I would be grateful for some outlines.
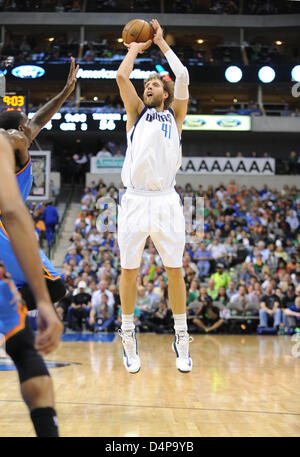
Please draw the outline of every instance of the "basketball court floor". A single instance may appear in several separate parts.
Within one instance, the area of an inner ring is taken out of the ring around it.
[[[65,334],[58,350],[45,358],[54,381],[61,436],[68,437],[300,437],[300,398],[298,390],[300,383],[300,345],[289,336],[223,335],[195,335],[190,347],[194,366],[192,373],[182,374],[176,370],[174,354],[171,347],[173,335],[138,334],[139,348],[142,364],[141,371],[133,376],[123,368],[120,340],[116,334],[93,335],[89,334]],[[17,373],[3,355],[0,360],[0,436],[5,437],[35,436],[26,408],[20,396]]]

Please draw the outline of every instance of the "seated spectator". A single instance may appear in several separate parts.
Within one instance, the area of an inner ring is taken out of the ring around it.
[[[212,259],[212,255],[210,251],[206,248],[206,245],[202,242],[201,241],[199,249],[196,250],[194,254],[193,259],[197,264],[197,265],[199,272],[199,277],[200,279],[209,275],[211,265],[210,264],[210,260]]]
[[[229,274],[224,271],[224,265],[221,263],[217,263],[216,270],[217,270],[216,273],[213,274],[210,279],[212,279],[214,281],[215,285],[215,289],[218,293],[220,287],[223,286],[227,289],[230,281],[231,279]]]
[[[157,333],[169,333],[173,328],[174,323],[173,322],[172,311],[168,307],[167,303],[165,299],[160,299],[158,309],[154,310],[147,318],[144,325],[147,325],[150,331],[153,331]]]
[[[295,298],[295,303],[287,308],[283,310],[284,316],[285,316],[284,320],[286,324],[287,327],[290,328],[294,329],[298,327],[300,327],[300,296],[299,296]]]
[[[154,284],[153,280],[151,280],[147,282],[146,298],[147,297],[148,297],[150,301],[150,307],[153,309],[155,309],[158,304],[160,300],[160,299],[159,295],[154,292]]]
[[[241,103],[241,105],[239,109],[238,109],[236,113],[240,115],[249,115],[250,113],[249,109],[247,108],[246,107],[244,103]]]
[[[112,157],[112,156],[111,152],[107,150],[105,146],[103,146],[100,151],[98,151],[97,155],[96,153],[96,157],[102,158],[105,157]]]
[[[273,288],[271,284],[267,285],[265,294],[261,300],[259,314],[260,320],[259,327],[268,327],[268,321],[271,320],[273,321],[273,326],[278,329],[281,322],[282,312],[281,314],[280,304],[281,306],[278,296],[273,293]]]
[[[243,315],[249,310],[252,309],[256,309],[258,312],[258,306],[253,303],[252,304],[249,297],[246,293],[246,289],[245,286],[241,285],[238,288],[238,293],[231,297],[229,304],[228,303],[228,308],[232,311],[238,314]]]
[[[281,308],[284,309],[289,308],[289,307],[294,305],[295,303],[296,295],[295,291],[295,287],[293,283],[289,283],[288,286],[286,293],[282,294],[281,303]]]
[[[196,317],[192,320],[193,324],[207,333],[215,331],[224,323],[224,319],[220,318],[219,313],[220,315],[219,308],[213,306],[213,302],[209,296],[206,296],[203,302],[198,309],[195,314]]]
[[[249,300],[251,303],[255,303],[258,308],[262,299],[263,294],[260,282],[256,281],[254,285],[254,289],[248,294]]]
[[[234,281],[230,280],[228,286],[228,288],[226,290],[226,296],[228,297],[228,301],[230,301],[231,297],[237,293],[237,292]]]
[[[72,298],[71,303],[67,311],[68,327],[75,331],[82,331],[83,327],[82,328],[83,321],[89,316],[91,304],[91,295],[88,293],[86,293],[86,289],[87,285],[84,281],[80,281],[78,285],[78,292],[76,295],[76,289]]]
[[[87,319],[87,324],[90,329],[96,333],[103,331],[108,330],[114,331],[114,317],[109,311],[108,304],[108,296],[104,293],[101,295],[100,302],[94,303],[90,310],[89,316]]]
[[[200,294],[199,288],[199,284],[197,279],[193,279],[191,282],[190,289],[189,287],[187,298],[187,306],[192,302],[198,299]]]
[[[212,258],[216,261],[214,262],[221,262],[226,263],[227,258],[226,253],[226,251],[223,243],[220,243],[218,238],[215,238],[212,243],[212,244],[208,246],[208,250],[210,250]]]
[[[218,290],[215,285],[215,281],[213,279],[209,279],[208,284],[208,286],[206,290],[207,294],[212,300],[216,300],[216,299],[218,295]]]
[[[219,289],[219,293],[216,299],[217,302],[222,303],[225,307],[229,301],[229,299],[226,293],[226,288],[223,286],[222,285]]]
[[[114,314],[114,306],[115,302],[114,297],[112,293],[108,288],[108,284],[106,280],[100,280],[98,288],[99,289],[94,292],[93,292],[91,301],[92,307],[101,306],[101,296],[104,294],[108,295],[108,299],[107,303],[109,314],[112,315]]]

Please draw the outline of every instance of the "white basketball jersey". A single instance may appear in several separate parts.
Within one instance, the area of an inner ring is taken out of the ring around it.
[[[174,116],[172,109],[165,110],[161,112],[157,112],[156,108],[149,108],[145,107],[140,114],[135,124],[127,133],[127,148],[126,155],[122,170],[121,178],[125,187],[134,188],[140,190],[160,191],[174,187],[176,174],[181,164],[181,137]]]

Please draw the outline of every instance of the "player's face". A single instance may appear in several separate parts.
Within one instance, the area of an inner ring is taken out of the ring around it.
[[[144,104],[148,107],[152,107],[156,108],[161,106],[168,95],[166,91],[164,91],[163,85],[161,81],[158,79],[151,79],[146,83],[143,96],[144,102]]]

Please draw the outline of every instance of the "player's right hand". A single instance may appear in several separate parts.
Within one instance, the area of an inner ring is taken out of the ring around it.
[[[149,41],[139,43],[135,42],[127,43],[124,42],[123,44],[127,47],[128,50],[134,49],[138,52],[137,53],[141,54],[152,45],[152,40],[147,40]]]
[[[64,328],[51,302],[49,301],[40,303],[42,302],[37,303],[38,312],[37,321],[37,326],[38,330],[35,342],[35,347],[37,351],[42,353],[47,354],[55,350],[58,346],[60,342],[61,337]]]

